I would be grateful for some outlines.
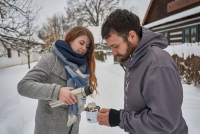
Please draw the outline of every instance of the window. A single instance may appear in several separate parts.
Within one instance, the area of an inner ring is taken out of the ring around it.
[[[185,37],[185,43],[189,43],[189,28],[185,29],[184,31],[185,35],[184,33]],[[183,38],[184,38],[184,37],[183,36]]]
[[[8,48],[7,50],[8,54],[8,58],[11,58],[11,48]]]
[[[167,32],[161,32],[161,35],[162,33],[167,40],[169,45],[169,31],[165,31]]]
[[[18,49],[18,57],[20,57],[20,51]]]
[[[183,29],[183,43],[193,43],[198,42],[198,25],[194,25],[196,26],[192,26],[184,28]]]
[[[194,26],[192,29],[191,27],[191,36],[190,41],[191,43],[195,43],[197,41],[196,37],[197,33],[196,34],[197,30]]]

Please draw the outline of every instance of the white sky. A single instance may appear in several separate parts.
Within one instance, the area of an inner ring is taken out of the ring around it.
[[[64,6],[65,8],[66,6],[66,0],[32,0],[36,2],[37,2],[38,5],[42,5],[43,7],[43,9],[42,9],[40,17],[38,21],[39,21],[39,23],[45,22],[48,15],[48,17],[50,17],[54,15],[52,14],[59,12],[63,12],[65,14]],[[132,0],[132,2],[131,3],[135,5],[138,9],[138,14],[137,14],[140,18],[142,24],[142,21],[145,15],[147,9],[150,2],[150,0]]]

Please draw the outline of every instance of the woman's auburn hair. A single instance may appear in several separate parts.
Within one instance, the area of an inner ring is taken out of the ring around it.
[[[90,71],[89,84],[93,89],[93,94],[95,90],[97,95],[98,91],[97,90],[97,79],[95,75],[95,70],[96,64],[95,66],[94,51],[95,47],[93,34],[92,34],[90,30],[85,27],[81,26],[76,26],[74,27],[66,34],[65,41],[69,43],[70,42],[77,38],[78,37],[84,35],[88,36],[89,40],[90,38],[90,43],[88,49],[86,53],[87,59],[87,65]]]

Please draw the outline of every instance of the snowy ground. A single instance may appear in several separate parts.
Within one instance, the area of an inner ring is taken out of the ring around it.
[[[0,134],[33,134],[34,128],[34,121],[35,111],[37,104],[37,100],[35,100],[20,96],[17,91],[17,85],[18,83],[28,71],[28,65],[19,65],[11,67],[0,69],[0,110]],[[102,62],[96,61],[97,66],[96,71],[98,82],[98,90],[100,94],[94,99],[88,98],[86,103],[95,102],[99,107],[120,109],[123,108],[123,81],[124,71],[119,65],[113,64],[113,56],[108,56],[107,62]],[[183,84],[184,98],[182,109],[183,109],[183,115],[188,125],[190,134],[200,134],[200,115],[199,117],[200,109],[200,90],[193,86]],[[121,134],[125,133],[123,130],[117,127],[113,128],[110,127],[100,126],[97,123],[93,124],[87,123],[86,118],[86,113],[83,111],[80,126],[80,134],[103,134],[101,133],[110,134]],[[32,67],[37,63],[32,63],[31,66]]]

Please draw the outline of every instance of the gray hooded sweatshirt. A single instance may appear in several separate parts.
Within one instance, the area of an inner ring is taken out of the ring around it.
[[[179,75],[179,71],[175,63],[170,55],[164,50],[168,45],[166,38],[161,34],[157,34],[146,28],[142,27],[142,37],[140,43],[131,55],[129,59],[121,64],[125,69],[124,96],[124,109],[117,111],[113,109],[110,110],[109,121],[111,126],[118,126],[131,134],[188,134],[188,128],[184,119],[182,116],[182,112],[181,107],[183,99],[183,93],[182,86]]]

